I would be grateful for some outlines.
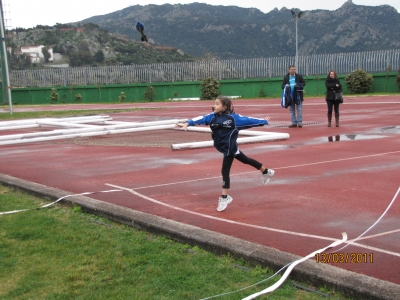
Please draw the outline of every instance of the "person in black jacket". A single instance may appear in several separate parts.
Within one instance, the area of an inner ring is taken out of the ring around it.
[[[328,108],[327,116],[328,118],[328,127],[331,127],[332,115],[332,111],[334,107],[336,126],[337,127],[339,127],[339,107],[340,101],[336,100],[336,96],[335,92],[341,92],[342,90],[342,86],[339,80],[335,71],[331,70],[328,75],[326,79],[325,85],[327,90],[326,93],[326,100]]]
[[[233,105],[230,98],[222,96],[218,96],[215,101],[212,113],[189,120],[184,123],[179,123],[175,125],[186,130],[188,126],[203,125],[209,125],[212,132],[212,138],[214,142],[214,147],[224,155],[221,172],[223,177],[222,194],[219,199],[217,211],[222,211],[226,209],[227,205],[231,203],[233,199],[228,193],[230,186],[230,171],[234,158],[255,168],[261,172],[262,184],[267,184],[276,171],[266,168],[259,162],[245,155],[239,148],[237,143],[238,133],[239,130],[260,126],[268,125],[269,116],[262,119],[242,116],[234,112]]]
[[[291,128],[297,127],[302,128],[302,103],[304,99],[303,96],[303,88],[306,84],[302,76],[302,75],[296,73],[296,68],[293,64],[289,66],[289,71],[283,79],[282,88],[283,89],[288,85],[290,85],[292,102],[290,106],[289,106],[292,124],[288,127]],[[297,111],[297,116],[295,115]]]

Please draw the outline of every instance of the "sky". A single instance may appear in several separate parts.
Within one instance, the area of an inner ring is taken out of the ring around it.
[[[52,26],[58,23],[65,23],[76,22],[94,16],[106,14],[139,4],[143,6],[150,4],[161,5],[168,3],[171,4],[187,4],[196,2],[214,5],[232,6],[236,6],[248,8],[256,8],[265,13],[267,13],[276,8],[280,9],[285,6],[287,9],[296,8],[303,11],[307,11],[319,9],[330,10],[335,10],[342,6],[347,0],[330,1],[312,0],[286,0],[277,5],[274,1],[246,0],[248,1],[238,0],[174,0],[170,1],[164,0],[144,0],[140,1],[128,0],[105,1],[101,0],[97,1],[77,0],[58,1],[54,0],[0,0],[3,5],[4,18],[6,29],[10,29],[19,27],[26,28],[31,28],[37,25],[43,25]],[[353,0],[353,4],[369,6],[390,5],[400,12],[400,0]]]

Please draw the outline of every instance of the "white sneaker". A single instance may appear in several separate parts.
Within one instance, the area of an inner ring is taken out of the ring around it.
[[[219,197],[218,208],[217,206],[217,211],[221,211],[225,210],[229,203],[230,204],[232,202],[233,198],[230,196],[228,194],[226,198],[224,198],[221,196]]]
[[[275,171],[271,169],[268,169],[268,172],[265,174],[262,173],[262,177],[261,175],[262,180],[262,184],[265,185],[269,182],[270,178],[270,177],[274,176]]]

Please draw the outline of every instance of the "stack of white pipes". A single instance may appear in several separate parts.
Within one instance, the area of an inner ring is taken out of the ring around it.
[[[0,136],[0,145],[8,145],[46,141],[71,138],[87,137],[114,134],[154,130],[169,129],[173,129],[182,130],[174,127],[176,123],[185,122],[186,120],[175,119],[147,122],[118,122],[114,121],[107,115],[97,115],[95,116],[90,116],[63,118],[51,118],[10,121],[0,122],[0,131],[12,130],[47,126],[64,128],[50,131],[19,134],[11,134]],[[240,134],[253,136],[246,138],[239,138],[237,143],[246,143],[273,140],[285,139],[289,137],[289,134],[244,130]],[[212,141],[198,142],[179,144],[172,144],[170,148],[174,150],[178,149],[208,147],[213,145]],[[211,132],[209,128],[199,127],[190,127],[186,130],[194,131]]]
[[[246,135],[251,137],[238,138],[237,141],[238,144],[242,144],[256,142],[266,141],[281,140],[289,138],[290,135],[286,133],[281,133],[260,131],[243,130],[239,131],[239,135]],[[176,150],[189,148],[193,149],[194,148],[210,147],[213,146],[213,141],[203,141],[201,142],[197,142],[176,144],[172,144],[171,147],[172,150]],[[187,130],[192,131],[198,131],[211,133],[211,129],[203,127],[187,127]]]

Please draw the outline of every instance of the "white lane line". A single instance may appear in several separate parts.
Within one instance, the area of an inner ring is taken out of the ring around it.
[[[371,238],[378,237],[394,233],[400,232],[400,229],[397,229],[395,230],[384,232],[377,234],[367,236],[359,238],[358,240],[362,240]]]
[[[379,252],[386,254],[395,256],[400,257],[400,253],[396,252],[389,251],[384,249],[374,247],[362,244],[353,242],[352,241],[348,241],[346,242],[347,246],[351,245],[367,249],[374,251]]]
[[[243,226],[255,228],[257,229],[268,230],[276,232],[283,233],[300,236],[308,237],[325,240],[331,241],[335,241],[338,239],[333,238],[313,235],[283,230],[267,227],[249,224],[235,221],[217,217],[212,216],[196,212],[188,210],[168,204],[154,199],[139,193],[133,189],[127,188],[112,184],[106,183],[106,185],[120,189],[125,190],[137,196],[154,203],[176,210],[195,215],[206,218],[224,222]]]
[[[120,189],[125,190],[139,197],[154,203],[176,210],[191,214],[210,219],[228,223],[258,229],[265,230],[292,235],[305,237],[331,241],[335,241],[338,239],[327,237],[314,235],[284,230],[268,227],[239,222],[222,218],[212,216],[188,210],[165,203],[139,193],[132,189],[112,184],[106,183],[106,185],[116,188]],[[345,243],[360,247],[370,249],[379,252],[400,257],[400,253],[397,253],[373,247],[368,246],[350,241]]]
[[[393,152],[389,152],[374,154],[369,155],[361,156],[346,158],[341,159],[324,161],[312,163],[310,163],[299,165],[294,165],[285,167],[275,168],[276,169],[283,169],[301,167],[315,165],[328,163],[344,161],[360,159],[367,158],[392,154],[400,153],[400,151],[391,151]]]
[[[276,170],[286,169],[293,168],[302,167],[321,164],[332,163],[336,163],[336,162],[352,160],[361,159],[392,154],[400,153],[400,151],[391,151],[393,152],[388,152],[361,156],[332,160],[323,161],[317,162],[298,165],[295,165],[283,167],[270,167]],[[219,179],[221,178],[220,174],[219,176],[209,177],[183,181],[167,183],[163,184],[148,186],[139,187],[135,188],[135,190],[151,188],[171,185],[187,183],[215,179]],[[259,172],[260,171],[250,171],[246,172],[243,172],[229,175],[232,176],[237,176],[244,175],[252,173]]]
[[[400,187],[399,187],[393,198],[385,210],[381,215],[375,222],[374,224],[373,224],[366,230],[356,238],[352,241],[354,242],[361,238],[377,224],[379,223],[382,218],[383,218],[395,201],[400,192]],[[350,244],[348,244],[335,251],[336,252],[341,250],[347,247]]]

